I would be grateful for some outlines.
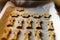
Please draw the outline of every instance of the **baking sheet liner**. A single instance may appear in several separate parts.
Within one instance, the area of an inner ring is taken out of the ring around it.
[[[42,28],[43,29],[39,29],[42,33],[42,39],[45,40],[49,40],[47,34],[47,28],[46,21],[51,20],[52,21],[54,21],[50,19],[53,17],[52,13],[50,13],[50,9],[52,7],[54,7],[53,3],[51,3],[46,5],[42,6],[44,5],[41,6],[41,5],[37,7],[33,8],[24,8],[26,9],[22,12],[18,12],[19,15],[20,14],[25,13],[29,13],[30,15],[34,13],[39,13],[37,14],[42,15],[44,13],[49,13],[52,15],[51,18],[44,18],[42,17],[39,19],[43,21]],[[18,39],[21,40],[25,39],[24,38],[24,33],[27,29],[26,28],[26,19],[28,18],[22,18],[24,17],[20,16],[16,18],[15,17],[15,22],[13,27],[10,27],[12,30],[13,31],[18,28],[15,28],[19,25],[18,22],[18,20],[24,19],[24,24],[23,29],[20,29],[21,33]],[[30,17],[31,21],[32,19],[33,21],[34,22],[32,26],[34,28],[32,29],[28,29],[28,30],[32,31],[32,35],[30,39],[32,40],[36,40],[35,35],[34,37],[34,32],[36,28],[35,26],[35,22],[36,18]],[[17,12],[16,10],[13,11]],[[11,36],[13,35],[12,33]],[[54,27],[54,24],[53,25]],[[54,32],[55,32],[55,31],[54,30]],[[10,39],[10,38],[9,37],[9,39]]]

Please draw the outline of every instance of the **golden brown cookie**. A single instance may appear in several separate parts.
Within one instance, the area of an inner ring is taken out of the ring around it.
[[[13,34],[18,36],[21,32],[19,29],[17,29],[12,32]]]
[[[55,40],[55,33],[52,31],[48,31],[47,33],[49,40]]]
[[[27,27],[28,29],[32,28],[32,22],[34,22],[30,19],[25,20],[27,21],[26,29]]]
[[[15,18],[12,18],[10,15],[8,18],[8,21],[13,22],[15,21]]]
[[[13,26],[14,24],[15,19],[10,16],[9,15],[8,20],[6,24],[7,27]]]
[[[1,38],[1,40],[8,40],[9,37],[11,33],[11,29],[7,27],[6,27],[3,34]]]
[[[9,21],[8,21],[6,25],[8,26],[6,27],[10,27],[14,25],[14,23]]]
[[[36,22],[36,28],[38,29],[42,28],[42,21],[39,19],[37,19]]]
[[[32,31],[27,30],[24,34],[24,40],[30,40],[31,32]]]
[[[42,16],[36,13],[35,13],[31,15],[33,18],[40,18]]]
[[[12,31],[12,34],[14,34],[11,39],[12,40],[18,40],[18,38],[21,32],[19,29],[14,29],[16,30]]]
[[[41,32],[39,30],[35,30],[34,32],[35,34],[36,40],[42,40],[41,36]]]
[[[24,11],[24,8],[22,7],[17,7],[16,10],[20,12]]]
[[[45,13],[41,15],[45,18],[50,18],[51,15],[49,13]]]
[[[23,26],[24,20],[20,20],[18,21],[19,25],[19,26],[16,27],[18,28],[23,28]]]
[[[18,17],[19,16],[18,12],[12,11],[10,14],[10,16],[14,17]]]
[[[27,13],[23,13],[21,16],[24,18],[29,18],[31,16]]]
[[[48,27],[47,30],[54,30],[53,26],[53,22],[51,21],[47,21],[46,23]]]

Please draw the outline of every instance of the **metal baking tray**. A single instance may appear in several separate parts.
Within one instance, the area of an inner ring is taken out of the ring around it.
[[[46,33],[47,31],[47,27],[45,23],[48,19],[49,20],[53,21],[54,30],[55,34],[55,39],[58,40],[60,39],[59,34],[60,34],[59,31],[60,27],[59,29],[60,25],[58,24],[60,24],[60,20],[56,10],[55,9],[54,3],[52,2],[50,2],[50,3],[37,6],[38,7],[30,8],[25,8],[25,11],[23,12],[26,12],[30,14],[35,13],[41,14],[42,16],[42,13],[50,13],[52,15],[50,19],[40,18],[43,22],[44,22],[42,28],[44,28],[39,30],[43,33],[43,38],[42,36],[43,40],[49,40]],[[13,30],[16,29],[16,28],[18,24],[17,23],[18,20],[22,19],[22,17],[14,18],[16,19],[13,29],[12,27]],[[23,35],[22,37],[23,34],[25,32],[23,31],[27,29],[20,29],[22,33],[22,35],[21,34],[19,40],[23,40]],[[34,35],[33,37],[34,33],[31,37],[31,40],[35,40]],[[36,29],[35,28],[31,29],[28,30],[31,30],[32,32]],[[24,13],[22,12],[18,12],[18,14]],[[37,19],[31,18],[32,20],[36,20]],[[25,20],[25,19],[24,18],[24,20]],[[33,24],[33,26],[34,26],[34,25]],[[11,27],[10,26],[10,28],[11,28]]]

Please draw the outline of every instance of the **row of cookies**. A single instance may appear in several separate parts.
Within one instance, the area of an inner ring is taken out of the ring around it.
[[[12,31],[11,30],[7,28],[1,38],[1,40],[18,40],[19,34],[21,33],[19,29]],[[30,40],[31,31],[30,33],[30,31],[26,31],[24,34],[24,40]],[[13,35],[14,34],[11,38],[9,37],[11,33],[11,31]]]
[[[22,32],[18,29],[13,30],[15,31],[10,30],[12,29],[6,28],[6,31],[5,29],[3,36],[2,34],[1,40],[18,40],[19,36],[21,33]],[[35,30],[34,33],[36,40],[42,40],[42,37],[41,39],[42,35],[42,34],[40,30]],[[24,40],[30,40],[30,38],[32,34],[32,32],[28,30],[27,29],[24,33]],[[55,33],[51,31],[49,31],[48,30],[47,35],[49,39],[50,40],[55,40]],[[11,32],[13,34],[14,34],[10,39],[10,36]]]
[[[26,18],[32,17],[35,18],[40,18],[42,16],[37,13],[34,13],[30,15],[29,13],[23,13],[19,15],[17,12],[13,11],[9,14],[13,17],[23,16],[21,17]],[[49,13],[45,13],[41,15],[45,18],[50,18],[51,15]]]
[[[9,27],[13,26],[15,21],[15,18],[14,18],[10,16],[9,17],[7,21],[6,26]],[[32,25],[33,21],[31,19],[27,19],[26,21],[27,25],[26,28],[30,29],[31,27],[32,29]],[[36,22],[36,28],[42,28],[42,24],[41,26],[42,22],[40,19],[37,19]],[[24,20],[20,20],[18,21],[19,25],[18,24],[17,28],[22,28],[24,23]]]
[[[10,16],[9,16],[8,20],[6,25],[8,26],[6,27],[13,26],[14,25],[15,19]],[[37,29],[41,29],[42,27],[42,21],[40,19],[36,19],[35,24],[36,22],[36,27]],[[32,27],[32,23],[34,22],[30,19],[27,19],[26,22],[27,23],[26,27],[27,29],[31,29]],[[48,27],[47,29],[50,30],[54,30],[53,26],[53,22],[51,21],[47,21],[46,23]],[[19,25],[18,24],[17,28],[21,28],[19,29],[23,28],[24,20],[20,20],[18,21]]]
[[[9,28],[7,27],[6,27],[4,32],[0,39],[2,40],[17,40],[19,36],[20,32],[21,33],[19,29],[17,29],[13,31]],[[13,34],[14,34],[11,39],[10,39],[10,35]]]
[[[19,36],[21,33],[22,32],[18,29],[16,29],[12,31],[11,29],[7,28],[6,29],[4,33],[1,38],[1,40],[18,40]],[[32,32],[28,30],[27,29],[24,33],[24,40],[30,40],[30,35],[31,37]],[[37,30],[34,31],[36,39],[36,40],[40,39],[39,40],[41,39],[41,32]],[[11,38],[10,35],[12,34],[14,34]],[[38,39],[38,37],[39,37],[39,38]]]
[[[36,29],[34,32],[34,33],[36,40],[43,40],[42,37],[43,33],[39,30]],[[55,40],[55,33],[52,31],[48,31],[47,34],[48,40]],[[30,39],[32,32],[30,31],[26,31],[24,34],[24,40],[28,40],[26,39],[30,40]]]
[[[34,13],[31,15],[27,13],[24,13],[20,16],[24,16],[22,17],[27,18],[31,16],[35,18],[38,18],[42,16],[38,14],[39,13]],[[16,7],[16,11],[22,12],[23,10],[24,12],[24,8],[23,7],[19,8],[21,7]],[[49,18],[51,15],[48,13],[43,13],[45,14],[41,15],[45,18]],[[15,12],[10,13],[12,14],[13,17]],[[14,16],[19,16],[17,15],[16,15]]]
[[[34,22],[30,19],[27,19],[26,22],[26,27],[27,29],[31,29],[32,27],[32,23]],[[41,23],[42,25],[42,21],[39,19],[37,19],[35,23],[36,23],[36,27],[37,29],[40,28],[41,30],[42,26]],[[20,20],[18,21],[19,25],[19,26],[16,27],[18,28],[22,28],[23,26],[24,20]]]
[[[9,17],[6,25],[9,27],[9,26],[13,26],[14,24],[15,19],[10,16]],[[36,19],[35,24],[36,22],[36,27],[37,29],[41,29],[42,27],[42,21],[40,19]],[[26,22],[27,23],[26,28],[28,29],[32,28],[32,23],[34,22],[30,19],[27,19]],[[53,26],[53,22],[51,21],[47,21],[46,23],[48,27],[48,30],[54,30]],[[18,21],[19,25],[18,24],[17,28],[21,28],[19,29],[23,28],[24,20],[20,20]]]

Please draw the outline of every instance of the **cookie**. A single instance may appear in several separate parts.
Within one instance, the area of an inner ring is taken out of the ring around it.
[[[33,13],[31,16],[34,18],[40,18],[42,16],[36,13]]]
[[[19,29],[23,28],[23,26],[24,20],[20,20],[18,21],[19,25],[19,26],[16,27]]]
[[[20,12],[24,11],[24,8],[22,7],[17,7],[16,10]]]
[[[49,40],[55,40],[55,33],[52,31],[48,31],[47,33]]]
[[[14,17],[18,17],[19,16],[18,12],[12,11],[10,14],[10,16]]]
[[[53,26],[53,22],[51,21],[47,21],[46,23],[48,27],[47,30],[54,30]]]
[[[5,33],[9,36],[10,33],[11,35],[11,29],[7,27],[6,26],[4,33]]]
[[[18,36],[21,32],[19,31],[21,30],[17,29],[11,32],[13,33],[13,34]]]
[[[11,33],[11,29],[7,28],[5,28],[5,30],[1,38],[1,40],[8,40],[9,37]]]
[[[41,15],[45,18],[50,18],[52,16],[48,13],[45,13]]]
[[[15,22],[15,18],[12,18],[10,15],[8,18],[8,21],[13,22]]]
[[[41,29],[42,27],[42,21],[39,19],[37,19],[36,22],[36,29]]]
[[[11,27],[15,24],[12,22],[8,21],[6,25],[8,26],[6,27]]]
[[[42,40],[41,36],[41,32],[39,30],[35,30],[34,32],[35,34],[36,40]]]
[[[29,18],[31,16],[27,13],[23,13],[21,16],[24,18]]]
[[[16,30],[12,31],[12,34],[15,34],[9,39],[12,40],[18,40],[18,38],[21,32],[19,29],[14,29]]]
[[[27,30],[24,34],[24,40],[30,40],[31,33],[32,32]]]
[[[8,18],[7,24],[6,22],[7,27],[13,26],[15,21],[15,19],[10,16]]]
[[[32,22],[34,22],[30,19],[25,20],[27,21],[26,29],[27,28],[28,29],[32,28]]]

